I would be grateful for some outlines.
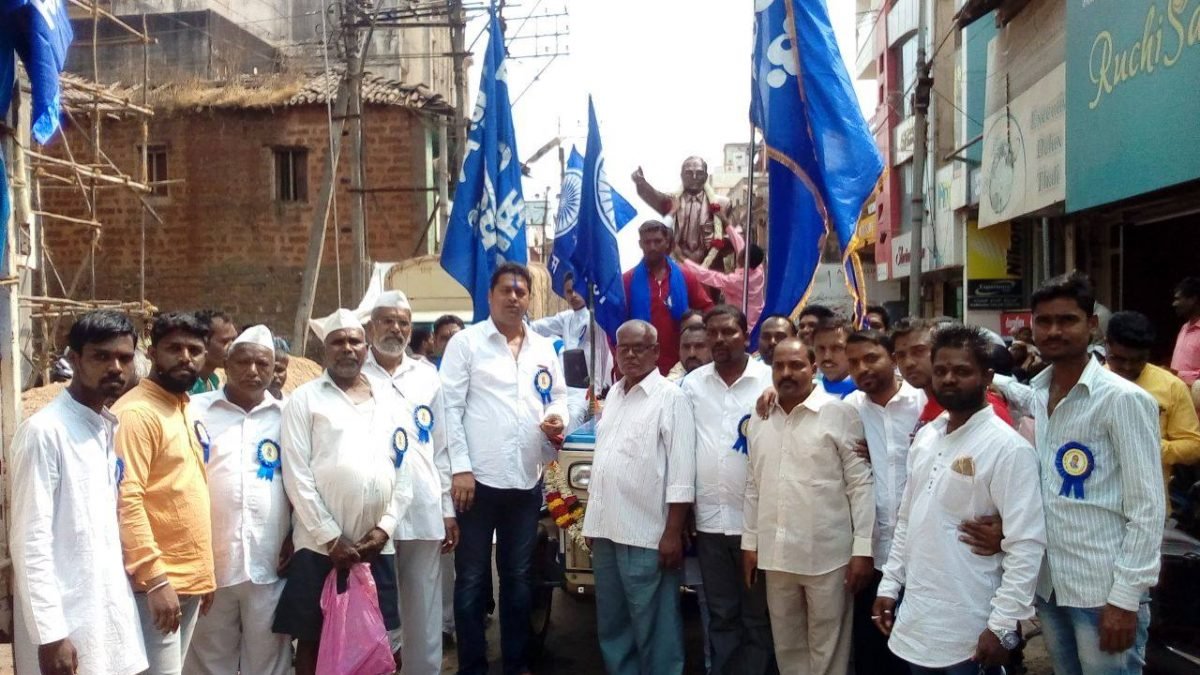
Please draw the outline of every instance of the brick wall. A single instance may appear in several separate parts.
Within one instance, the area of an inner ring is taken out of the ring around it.
[[[263,322],[282,335],[290,335],[308,249],[309,229],[327,156],[328,130],[324,106],[304,106],[270,111],[223,109],[157,116],[151,124],[150,143],[167,146],[168,178],[185,182],[169,185],[170,196],[150,198],[165,225],[146,217],[146,299],[164,310],[206,307],[224,308],[241,324]],[[422,187],[426,185],[425,140],[422,122],[414,112],[396,106],[370,106],[363,115],[367,142],[367,184],[369,188]],[[98,217],[103,226],[97,257],[94,295],[98,298],[137,300],[139,289],[141,207],[135,195],[124,189],[101,190]],[[412,257],[426,220],[426,192],[410,190],[367,194],[368,257],[373,260],[399,261]],[[67,284],[87,253],[90,228],[48,219],[45,243],[58,270]],[[307,147],[307,203],[281,203],[275,199],[274,152],[276,146]],[[120,120],[104,122],[101,142],[106,154],[127,172],[138,176],[140,131],[136,122]],[[349,168],[345,150],[339,166],[336,220],[341,244],[343,304],[354,306],[359,300],[349,296],[350,215]],[[327,232],[314,315],[324,315],[338,306],[333,223]],[[55,187],[43,180],[42,199],[46,210],[86,218],[85,204],[77,190]],[[65,138],[79,162],[90,159],[90,148],[77,129],[67,128]],[[92,292],[87,275],[76,297],[88,297]],[[61,138],[49,150],[64,155]]]

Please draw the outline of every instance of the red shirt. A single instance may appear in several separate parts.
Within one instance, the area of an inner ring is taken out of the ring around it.
[[[650,323],[657,329],[660,354],[657,363],[660,373],[665,376],[679,360],[679,323],[675,320],[666,304],[666,300],[670,295],[670,273],[664,273],[663,278],[657,281],[652,273],[647,275],[648,279],[651,308]],[[714,304],[706,289],[686,267],[680,267],[687,286],[689,308],[705,311],[712,308]],[[623,274],[627,311],[629,306],[630,289],[633,273],[632,269]]]
[[[1000,396],[989,389],[986,396],[995,413],[1010,426],[1014,426],[1007,402]],[[918,429],[933,420],[945,410],[931,395],[926,405],[919,417],[917,427]]]

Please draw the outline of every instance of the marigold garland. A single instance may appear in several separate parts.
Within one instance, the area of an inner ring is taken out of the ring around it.
[[[573,492],[559,463],[555,461],[546,466],[546,503],[552,517],[559,528],[566,531],[576,545],[585,551],[590,551],[582,532],[585,509],[584,505]]]

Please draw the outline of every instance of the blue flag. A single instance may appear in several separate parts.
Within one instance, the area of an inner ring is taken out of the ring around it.
[[[474,305],[474,322],[482,321],[490,315],[487,299],[491,274],[501,262],[527,263],[526,224],[521,178],[506,74],[504,38],[497,13],[490,16],[489,39],[480,85],[468,135],[466,152],[441,254],[441,266],[469,291]]]
[[[617,238],[617,232],[635,217],[637,211],[607,182],[601,138],[593,104],[589,96],[589,127],[583,169],[577,240],[572,262],[576,271],[577,287],[583,289],[590,287],[594,295],[594,314],[596,322],[609,336],[613,336],[625,318],[625,297]]]
[[[0,150],[0,269],[3,268],[7,248],[6,244],[7,240],[7,229],[11,208],[10,195],[5,163],[4,153]]]
[[[836,236],[843,253],[851,293],[858,308],[865,300],[852,244],[862,209],[875,188],[884,168],[882,158],[860,109],[830,23],[825,0],[756,0],[751,120],[762,131],[766,147],[769,191],[768,218],[769,243],[764,316],[779,313],[787,315],[808,297],[820,256],[822,239],[827,233]]]
[[[39,143],[46,144],[59,129],[61,112],[59,89],[59,75],[63,71],[73,34],[63,0],[0,0],[0,115],[5,114],[9,106],[15,73],[13,52],[20,56],[31,83],[32,95],[32,136]]]
[[[553,289],[558,295],[565,297],[565,279],[575,274],[571,260],[575,250],[578,236],[578,224],[584,160],[573,145],[567,162],[561,187],[557,214],[554,244],[549,266]],[[579,288],[579,292],[585,292],[584,288]]]

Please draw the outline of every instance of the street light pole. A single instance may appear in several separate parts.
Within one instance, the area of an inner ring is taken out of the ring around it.
[[[923,0],[918,0],[918,17],[916,79],[913,97],[914,113],[914,134],[911,230],[910,270],[909,281],[909,315],[915,317],[922,315],[922,290],[921,281],[923,257],[923,229],[925,222],[925,176],[927,160],[927,115],[932,87],[931,66],[927,61],[926,46],[927,23],[926,4]]]

